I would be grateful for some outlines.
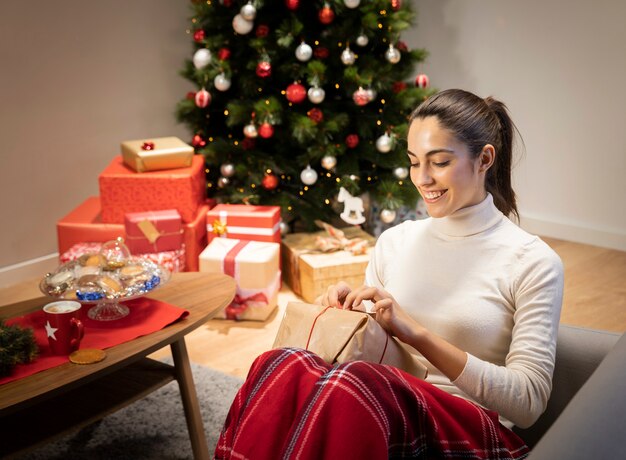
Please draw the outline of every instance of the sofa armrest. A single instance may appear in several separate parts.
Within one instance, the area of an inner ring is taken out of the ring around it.
[[[532,448],[559,416],[574,396],[590,377],[619,339],[620,334],[609,332],[564,325],[560,325],[558,333],[555,365],[552,392],[545,411],[534,425],[526,429],[515,428],[515,432]]]
[[[626,425],[626,335],[624,333],[593,374],[563,411],[531,453],[529,458],[533,460],[554,459],[582,460],[583,459],[626,458],[626,445],[623,441],[624,429]]]

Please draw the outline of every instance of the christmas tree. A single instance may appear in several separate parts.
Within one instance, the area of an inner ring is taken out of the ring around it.
[[[430,92],[425,74],[413,79],[416,67],[427,55],[423,49],[409,50],[399,35],[413,24],[415,14],[407,0],[255,0],[249,1],[208,0],[191,2],[193,13],[189,32],[194,41],[192,58],[186,61],[182,74],[199,88],[179,102],[176,116],[190,128],[194,149],[206,158],[208,194],[222,202],[279,205],[285,222],[301,222],[310,230],[317,219],[332,222],[342,209],[338,196],[368,194],[389,217],[403,205],[415,206],[418,195],[409,178],[405,144],[408,115]]]

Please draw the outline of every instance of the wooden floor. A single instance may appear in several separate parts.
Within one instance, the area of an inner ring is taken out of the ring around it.
[[[565,291],[561,322],[566,324],[620,332],[626,332],[626,252],[624,252],[548,238],[543,239],[561,256],[565,269]],[[191,360],[235,376],[244,377],[255,357],[260,353],[271,348],[284,308],[289,301],[298,298],[285,286],[279,295],[279,307],[267,322],[237,322],[221,320],[212,320],[186,337],[186,343]],[[40,295],[37,286],[38,280],[31,280],[0,291],[0,305],[6,304]],[[169,355],[169,349],[162,349],[151,356],[157,358]]]

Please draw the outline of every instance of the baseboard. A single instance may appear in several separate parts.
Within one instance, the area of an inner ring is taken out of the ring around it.
[[[622,231],[617,231],[595,228],[575,223],[564,223],[552,221],[521,213],[520,226],[525,230],[533,234],[597,246],[624,251],[626,251],[626,233]]]
[[[30,279],[42,277],[47,273],[55,269],[59,263],[59,252],[51,254],[0,268],[0,288],[11,286]]]

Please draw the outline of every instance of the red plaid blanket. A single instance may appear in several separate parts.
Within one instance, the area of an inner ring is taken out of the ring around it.
[[[528,449],[520,438],[499,423],[496,412],[487,411],[470,402],[451,395],[429,384],[393,367],[359,361],[330,366],[315,354],[301,349],[286,348],[265,353],[254,362],[247,379],[234,400],[216,447],[215,457],[219,459],[381,459],[385,458],[458,459],[522,459],[528,455]]]

